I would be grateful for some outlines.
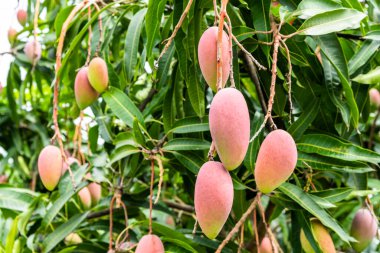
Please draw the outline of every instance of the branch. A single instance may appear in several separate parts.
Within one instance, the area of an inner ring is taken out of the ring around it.
[[[176,202],[172,202],[168,200],[163,200],[164,203],[169,207],[180,210],[191,213],[193,213],[195,209],[194,208],[194,207],[189,205],[177,203]]]
[[[36,0],[35,10],[34,17],[34,35],[33,52],[33,58],[32,67],[34,70],[37,60],[36,50],[37,42],[37,36],[38,22],[39,10],[40,4],[40,0]]]

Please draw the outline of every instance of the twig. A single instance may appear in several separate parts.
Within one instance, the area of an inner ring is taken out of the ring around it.
[[[101,45],[103,41],[103,28],[101,14],[99,14],[98,16],[98,20],[99,36],[99,40],[96,48],[95,55],[96,56],[98,56],[100,51]],[[93,2],[94,5],[98,12],[100,12],[100,9],[97,3],[95,2]]]
[[[190,213],[194,212],[194,207],[189,205],[183,204],[178,203],[169,201],[167,200],[163,200],[164,203],[169,207],[180,210],[185,211]]]
[[[88,49],[87,53],[87,57],[85,65],[88,66],[89,63],[91,58],[91,46],[92,34],[92,30],[91,25],[89,25],[88,30],[88,40],[87,47],[88,45],[87,51]],[[90,23],[91,17],[91,7],[89,4],[88,9],[88,23]]]
[[[216,0],[213,0],[214,14],[214,19],[215,17],[214,22],[214,26],[215,26],[217,25],[218,17],[217,3]]]
[[[242,226],[241,226],[240,241],[238,249],[238,253],[240,253],[242,248],[243,248],[244,242],[244,222]]]
[[[36,49],[37,43],[37,36],[38,24],[39,10],[40,4],[40,0],[36,0],[35,6],[34,21],[34,34],[33,51],[33,56],[32,69],[34,69],[37,61]]]
[[[164,174],[164,170],[163,166],[162,161],[158,156],[153,156],[153,157],[157,162],[159,169],[160,173],[159,171],[159,181],[157,194],[154,204],[157,204],[159,200],[160,195],[163,181]]]
[[[148,103],[152,100],[154,96],[157,92],[158,91],[154,88],[153,88],[149,91],[148,95],[142,102],[139,106],[139,110],[142,111],[144,110]]]
[[[59,145],[64,162],[66,162],[67,158],[65,153],[60,130],[58,122],[58,109],[59,85],[60,79],[58,75],[61,65],[61,61],[64,39],[70,23],[76,14],[85,6],[86,2],[81,2],[73,9],[68,17],[64,23],[62,27],[61,33],[58,42],[56,57],[56,66],[54,87],[53,108],[53,120],[55,131],[55,133],[52,139],[53,142],[55,138]],[[76,190],[76,186],[73,174],[69,166],[68,168],[69,172],[74,191]]]
[[[380,115],[380,106],[377,110],[376,116],[375,117],[371,126],[370,133],[370,135],[368,145],[368,149],[372,149],[374,140],[374,136],[376,125],[376,123]]]
[[[260,244],[259,235],[258,237],[257,221],[257,212],[255,208],[253,216],[254,222],[253,220],[254,224],[254,231],[255,235],[256,245],[257,252],[259,252],[260,253],[259,248]]]
[[[208,159],[209,161],[213,161],[214,155],[216,149],[214,141],[212,141],[210,148],[208,152]]]
[[[195,216],[195,221],[192,233],[194,239],[197,229],[198,225],[198,221]]]
[[[223,248],[226,246],[226,245],[239,230],[239,229],[248,217],[256,207],[258,200],[259,197],[261,193],[258,193],[253,201],[247,210],[242,216],[239,221],[235,224],[234,228],[230,231],[226,237],[219,246],[215,253],[221,253]]]
[[[291,91],[292,85],[291,77],[292,71],[292,66],[291,61],[290,52],[287,46],[285,41],[281,40],[280,41],[283,46],[284,46],[287,57],[288,65],[288,72],[286,76],[287,77],[288,89],[288,97],[290,109],[289,114],[289,123],[292,123],[292,117],[293,107]]]
[[[226,12],[225,18],[226,16],[227,22],[228,31],[229,37],[229,44],[230,62],[230,75],[229,73],[230,79],[231,87],[235,88],[234,74],[233,69],[233,59],[232,42],[232,35],[233,37],[232,30],[232,24],[229,16]]]
[[[109,231],[109,251],[112,250],[113,238],[112,234],[113,232],[113,210],[114,202],[116,198],[116,193],[112,198],[111,200],[109,212],[110,219],[109,220],[110,224]]]
[[[159,56],[157,60],[157,65],[158,67],[158,63],[162,57],[166,52],[170,46],[178,31],[187,15],[191,7],[193,0],[189,0],[189,1],[179,20],[174,29],[172,34],[168,39],[164,41],[164,43],[166,42],[165,46],[163,50]]]
[[[150,190],[149,207],[149,234],[152,234],[152,219],[153,201],[153,193],[154,175],[154,161],[155,160],[151,159],[151,173]]]
[[[222,8],[221,11],[219,21],[218,33],[217,42],[217,89],[218,91],[223,88],[223,56],[222,58],[223,52],[222,53],[223,47],[223,34],[224,20],[226,13],[225,9]]]

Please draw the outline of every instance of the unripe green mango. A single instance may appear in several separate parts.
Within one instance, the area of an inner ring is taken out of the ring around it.
[[[17,12],[17,19],[19,23],[23,26],[25,26],[25,25],[27,21],[27,12],[25,10],[21,9],[20,8]]]
[[[99,93],[101,93],[107,89],[109,80],[108,73],[108,71],[106,63],[103,59],[99,57],[94,57],[90,62],[88,69],[88,78],[92,87]]]
[[[67,246],[79,244],[83,242],[80,236],[76,233],[70,233],[64,240],[64,242]]]
[[[352,243],[352,247],[358,252],[360,252],[367,248],[373,239],[376,235],[378,229],[377,220],[368,209],[364,208],[360,208],[356,214],[352,222],[351,231],[351,235],[359,242],[355,243],[356,242]]]
[[[224,166],[228,170],[232,170],[238,167],[244,159],[249,145],[250,131],[250,121],[248,108],[245,99],[241,92],[234,88],[224,88],[217,92],[211,103],[209,115],[209,122],[211,135],[215,145],[218,154]]]
[[[41,57],[41,44],[37,41],[31,40],[26,43],[24,48],[24,52],[29,62],[33,62],[34,58],[37,62]]]
[[[162,242],[158,236],[154,235],[144,235],[140,240],[137,246],[135,253],[163,253],[165,252],[163,243]]]
[[[297,162],[297,150],[295,142],[290,134],[283,130],[275,130],[270,133],[267,136],[264,140],[259,150],[254,172],[257,188],[264,193],[269,193],[275,189],[283,183],[290,177],[294,170]]]
[[[208,238],[213,239],[217,236],[225,223],[231,211],[233,202],[233,196],[234,196],[232,180],[229,173],[220,162],[208,161],[201,167],[196,180],[194,198],[195,211],[198,222],[203,232]]]
[[[14,43],[17,37],[17,32],[14,28],[10,27],[8,30],[8,40],[11,45]]]
[[[336,252],[333,241],[329,233],[325,227],[321,224],[319,220],[315,219],[314,218],[311,222],[311,228],[313,236],[315,240],[318,244],[320,248],[323,253],[334,253]],[[314,249],[313,248],[306,237],[302,229],[300,237],[301,243],[303,250],[307,253],[315,253]]]
[[[88,78],[88,67],[84,67],[79,70],[79,71],[76,76],[74,87],[76,101],[78,105],[78,107],[82,110],[84,109],[96,101],[99,95],[98,93],[91,85]]]
[[[198,59],[201,70],[204,77],[207,83],[214,92],[218,91],[217,90],[217,47],[218,31],[218,27],[214,26],[207,29],[202,35],[199,42],[198,47]],[[222,70],[222,83],[224,87],[228,79],[230,72],[230,56],[229,39],[227,34],[223,30],[222,49],[222,59],[223,63]]]
[[[40,153],[38,159],[38,169],[40,177],[45,188],[51,191],[56,187],[60,179],[62,171],[62,167],[63,161],[61,152],[58,147],[51,145],[47,145]]]

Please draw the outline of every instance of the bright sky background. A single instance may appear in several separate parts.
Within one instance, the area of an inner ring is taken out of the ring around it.
[[[0,53],[5,52],[10,52],[10,45],[8,41],[8,37],[7,35],[9,27],[14,27],[18,31],[22,30],[22,26],[17,22],[16,11],[17,13],[17,0],[2,0],[0,6],[0,15],[1,19],[0,28]],[[6,81],[7,75],[9,68],[10,63],[13,59],[12,55],[7,54],[5,55],[0,55],[0,83],[6,86]],[[20,7],[26,9],[26,0],[20,0]]]

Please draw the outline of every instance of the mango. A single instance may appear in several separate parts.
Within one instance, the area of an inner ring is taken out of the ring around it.
[[[210,107],[209,118],[210,132],[220,159],[227,170],[232,170],[238,167],[244,159],[248,148],[250,136],[250,121],[248,109],[246,102],[241,92],[234,88],[224,88],[218,92],[213,99]]]
[[[89,190],[91,195],[91,199],[92,205],[96,205],[99,201],[101,198],[101,185],[97,183],[93,182],[87,186]],[[85,177],[87,179],[89,179],[93,176],[89,173],[87,173]]]
[[[20,8],[17,12],[17,19],[19,23],[23,26],[26,24],[27,20],[27,12],[25,10],[21,9]]]
[[[92,203],[91,202],[91,195],[89,189],[87,187],[83,187],[78,193],[78,195],[82,204],[85,209],[89,209],[90,208]]]
[[[83,242],[80,236],[76,233],[70,233],[64,240],[64,242],[67,246],[79,244]]]
[[[268,134],[264,140],[259,150],[254,172],[257,188],[263,193],[269,193],[275,189],[283,183],[290,177],[294,170],[297,162],[297,150],[295,142],[290,134],[283,130],[275,130]]]
[[[214,26],[207,29],[202,35],[199,42],[198,47],[198,59],[201,71],[207,83],[211,89],[215,92],[217,91],[217,47],[218,31],[218,27]],[[223,63],[222,70],[222,80],[223,88],[226,83],[228,79],[230,72],[230,57],[229,38],[227,34],[223,30],[222,46],[222,59]]]
[[[74,87],[75,94],[75,98],[79,108],[82,110],[84,109],[96,101],[99,95],[97,92],[91,85],[88,78],[88,67],[82,67],[76,75]]]
[[[270,240],[269,237],[265,236],[261,242],[260,244],[258,253],[273,253],[273,248]]]
[[[41,44],[37,41],[31,40],[26,43],[24,48],[24,52],[27,58],[30,62],[33,62],[34,58],[37,62],[41,57]]]
[[[356,214],[352,222],[351,231],[351,235],[359,242],[355,243],[352,243],[352,247],[358,252],[362,251],[368,247],[373,239],[376,235],[378,229],[377,220],[368,209],[360,208]]]
[[[135,253],[163,253],[165,252],[163,243],[162,242],[158,236],[154,235],[144,235],[140,240],[137,246]]]
[[[88,78],[92,87],[99,93],[101,93],[107,89],[109,80],[107,67],[106,63],[103,59],[99,57],[94,57],[90,62],[88,69]]]
[[[62,168],[63,161],[61,152],[58,147],[51,145],[47,145],[40,153],[38,159],[38,169],[40,177],[45,188],[51,191],[56,187],[59,181],[61,176]]]
[[[380,107],[380,93],[377,89],[373,88],[372,87],[369,91],[369,94],[370,102],[376,106],[376,107]]]
[[[325,227],[321,224],[319,220],[315,219],[311,220],[311,228],[313,236],[315,240],[318,244],[320,248],[323,253],[334,253],[336,252],[333,241],[329,233]],[[300,236],[301,243],[303,250],[307,253],[315,253],[315,252],[311,245],[306,237],[306,236],[302,229]]]
[[[232,180],[230,174],[224,167],[222,163],[213,161],[208,161],[201,167],[196,180],[194,198],[195,211],[198,222],[203,232],[208,238],[212,239],[216,238],[226,221],[231,211],[234,194]]]
[[[17,32],[14,28],[10,27],[8,30],[8,40],[11,45],[14,43],[17,37]]]
[[[66,162],[63,162],[62,171],[62,175],[67,171],[68,167],[75,163],[78,163],[76,164],[80,165],[79,161],[76,158],[72,157],[68,157]]]

